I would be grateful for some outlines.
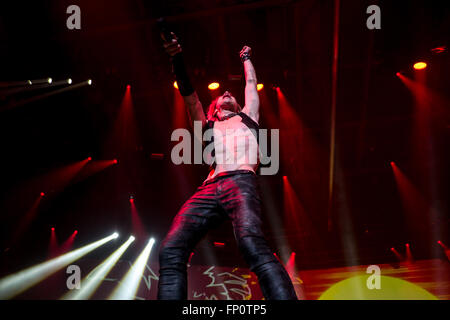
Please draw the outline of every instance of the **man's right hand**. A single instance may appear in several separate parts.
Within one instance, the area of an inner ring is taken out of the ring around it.
[[[181,52],[182,52],[182,50],[181,46],[178,42],[178,38],[176,36],[173,32],[171,32],[172,38],[171,42],[168,42],[163,35],[161,35],[164,42],[163,46],[164,46],[166,52],[171,56],[173,56]]]

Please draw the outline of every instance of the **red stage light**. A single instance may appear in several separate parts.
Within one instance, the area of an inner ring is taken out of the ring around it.
[[[53,227],[50,229],[53,231],[56,229]]]
[[[391,166],[395,166],[395,162],[391,161],[390,164]]]
[[[190,256],[189,257],[188,262],[189,264],[194,254],[194,252],[191,252]]]
[[[424,62],[418,62],[413,65],[414,69],[419,70],[425,69],[427,66],[428,65]]]
[[[409,243],[406,243],[406,247],[410,248],[408,247],[410,246]]]
[[[221,247],[225,246],[225,243],[219,242],[214,242],[214,245],[217,247]]]
[[[394,247],[393,247],[389,250],[394,251],[395,251]]]
[[[41,192],[40,195],[42,197],[46,194],[43,192]]]
[[[131,197],[129,200],[130,203],[134,203],[134,198]]]
[[[162,160],[164,158],[164,154],[156,153],[152,153],[150,157],[152,158],[150,159],[155,159]]]
[[[442,243],[439,239],[437,242],[438,244],[442,244]]]
[[[130,90],[131,86],[128,84],[126,88],[128,89],[126,90]]]
[[[446,47],[445,46],[441,46],[439,47],[438,47],[431,49],[432,52],[437,54],[442,53],[446,51]]]
[[[79,232],[76,230],[75,229],[74,234],[77,234]]]
[[[114,164],[117,164],[118,162],[117,158],[116,160],[115,158],[113,161]]]
[[[173,87],[176,89],[178,89],[178,85],[176,81],[173,82]]]
[[[212,82],[214,83],[210,83],[208,86],[208,89],[211,90],[215,90],[219,88],[220,86],[220,84],[216,82]]]
[[[92,157],[88,157],[87,160],[90,161],[92,160]]]
[[[396,76],[400,76],[400,72],[398,72],[397,71]]]

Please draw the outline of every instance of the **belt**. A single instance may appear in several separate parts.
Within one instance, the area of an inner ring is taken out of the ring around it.
[[[256,175],[255,172],[254,172],[250,170],[234,170],[232,171],[228,171],[222,172],[218,174],[213,178],[207,180],[203,182],[203,185],[207,185],[208,184],[213,183],[221,179],[231,176],[239,174],[251,174]]]

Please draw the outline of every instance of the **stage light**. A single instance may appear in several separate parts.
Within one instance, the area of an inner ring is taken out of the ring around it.
[[[136,260],[133,265],[124,277],[108,299],[111,300],[129,300],[134,299],[140,283],[141,278],[147,263],[153,245],[155,241],[152,237],[142,252]]]
[[[395,166],[395,162],[391,161],[390,164],[391,166]]]
[[[396,75],[398,77],[401,75],[400,72],[397,72]]]
[[[117,262],[119,259],[128,248],[135,239],[132,235],[125,243],[124,243],[114,252],[106,259],[99,265],[90,272],[81,282],[79,290],[71,290],[67,293],[60,299],[65,300],[85,300],[90,298],[95,291]]]
[[[51,84],[53,80],[51,79],[53,78],[48,78],[47,81],[50,85]]]
[[[265,86],[261,83],[257,84],[257,91],[259,91],[263,89],[264,87]]]
[[[106,243],[114,238],[114,234],[97,241],[80,248],[72,251],[50,260],[23,270],[0,279],[0,300],[10,299],[40,282],[56,272]]]
[[[419,70],[425,69],[427,66],[428,65],[424,62],[418,62],[413,65],[414,69]]]
[[[220,84],[216,82],[212,82],[214,83],[210,83],[208,86],[208,89],[211,90],[215,90],[219,88],[220,86]]]
[[[88,157],[87,160],[90,161],[92,160],[92,157]]]
[[[288,260],[285,265],[285,268],[291,278],[294,279],[297,277],[296,267],[296,263],[295,261],[296,257],[296,253],[294,252],[292,252]]]
[[[92,84],[92,80],[90,79],[87,80],[88,85],[91,85]]]
[[[188,264],[190,264],[191,261],[194,254],[194,252],[191,252],[188,260]]]
[[[56,229],[53,227],[50,229],[53,231]]]
[[[445,46],[442,46],[438,47],[431,49],[432,52],[436,54],[438,54],[442,53],[446,51],[446,47]]]
[[[407,263],[411,263],[413,262],[413,258],[409,243],[406,243],[406,261]]]
[[[390,249],[392,252],[396,257],[399,262],[401,262],[405,261],[405,258],[393,247]]]
[[[164,154],[154,153],[152,153],[150,157],[152,158],[150,159],[154,159],[161,160],[164,158]]]
[[[117,164],[118,162],[117,158],[116,160],[115,158],[113,161],[114,164]]]
[[[130,90],[131,86],[128,84],[126,88],[128,89],[126,90]]]
[[[79,232],[76,230],[75,229],[74,234],[77,234]]]
[[[68,84],[72,84],[72,79],[70,78],[68,78],[67,81]]]
[[[116,231],[115,233],[112,234],[114,235],[112,235],[114,239],[119,237],[119,235]]]
[[[450,251],[448,247],[441,241],[440,240],[436,242],[444,249],[444,251],[449,259],[450,261]]]
[[[40,194],[41,197],[45,196],[45,194],[46,193],[42,192]]]
[[[219,247],[224,247],[225,245],[225,243],[221,242],[214,242],[214,246]]]
[[[178,89],[178,85],[176,81],[174,81],[173,84],[174,88],[177,89]]]
[[[29,80],[26,82],[30,85],[32,85],[32,81],[30,80]]]

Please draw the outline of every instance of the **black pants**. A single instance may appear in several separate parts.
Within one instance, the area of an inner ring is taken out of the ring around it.
[[[169,232],[161,245],[159,254],[160,272],[158,287],[158,299],[171,300],[187,299],[187,264],[189,256],[197,244],[206,234],[210,228],[218,225],[226,219],[231,219],[236,240],[239,248],[250,268],[257,276],[263,294],[266,299],[277,300],[297,300],[296,294],[289,276],[284,268],[279,262],[266,242],[261,230],[260,199],[257,177],[253,172],[244,170],[237,170],[215,178],[202,184],[196,192],[182,207],[174,219]]]

